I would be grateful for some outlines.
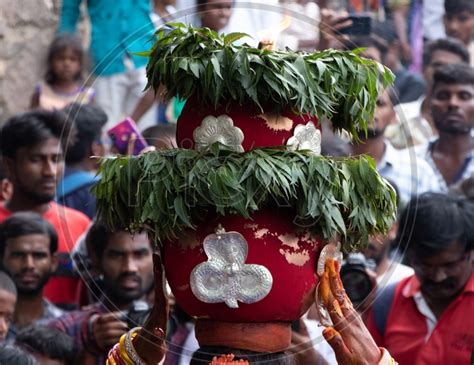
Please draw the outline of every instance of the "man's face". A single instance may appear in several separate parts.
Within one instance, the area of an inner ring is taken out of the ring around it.
[[[398,223],[395,223],[389,231],[387,235],[375,235],[369,236],[369,240],[367,248],[363,249],[362,251],[366,258],[374,260],[377,266],[382,262],[384,258],[388,257],[388,253],[391,244],[395,238],[398,226]]]
[[[452,14],[445,14],[443,19],[446,32],[448,36],[458,39],[466,45],[468,45],[474,36],[474,13],[466,10],[458,13]]]
[[[5,159],[6,166],[13,185],[15,194],[20,194],[40,204],[44,204],[53,200],[56,193],[57,182],[63,177],[64,165],[63,151],[59,140],[55,138],[50,138],[45,141],[34,146],[28,147],[23,147],[18,149],[14,159]]]
[[[201,15],[202,25],[216,31],[223,29],[227,25],[232,14],[232,1],[220,0],[208,0]]]
[[[463,288],[467,282],[472,272],[473,265],[472,264],[473,258],[472,251],[466,251],[463,245],[456,241],[446,249],[430,257],[414,257],[411,262],[417,278],[421,285],[421,289],[423,293],[432,299],[448,299],[458,294]]]
[[[101,270],[104,277],[104,283],[106,294],[110,296],[113,301],[123,303],[127,303],[140,298],[152,288],[153,284],[153,270],[152,251],[150,243],[146,234],[132,234],[123,231],[114,233],[110,236],[108,245],[104,251],[101,263]]]
[[[12,293],[5,290],[0,289],[0,343],[4,341],[6,337],[12,320],[16,302],[16,296]]]
[[[377,98],[376,105],[373,122],[368,124],[368,133],[367,138],[372,139],[383,135],[388,125],[394,122],[396,116],[388,91],[384,90]],[[363,140],[367,139],[366,138],[365,133],[361,132],[359,137]]]
[[[423,71],[423,75],[427,86],[427,90],[431,90],[432,87],[433,75],[436,69],[449,64],[455,64],[464,63],[463,59],[459,55],[443,50],[435,50],[432,54],[429,64],[424,67]]]
[[[56,256],[50,253],[50,239],[48,235],[44,234],[29,234],[26,235],[8,239],[5,249],[3,260],[3,267],[7,273],[11,276],[17,288],[19,294],[24,295],[36,295],[42,292],[43,287],[47,282],[52,272],[56,271],[57,265],[57,260]]]
[[[433,90],[431,100],[431,113],[436,127],[439,131],[454,134],[466,134],[470,132],[474,125],[474,85],[470,84],[454,84],[438,83]]]
[[[64,81],[69,81],[76,80],[81,71],[82,66],[80,57],[75,50],[71,47],[67,47],[54,56],[52,60],[52,69],[55,75],[59,80]]]

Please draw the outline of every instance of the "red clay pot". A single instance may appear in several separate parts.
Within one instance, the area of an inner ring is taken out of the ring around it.
[[[316,263],[322,245],[321,241],[293,223],[294,212],[289,209],[264,208],[254,214],[251,221],[238,216],[210,217],[197,227],[196,231],[189,230],[181,235],[179,239],[165,243],[164,252],[164,262],[167,279],[178,304],[189,314],[196,317],[229,322],[249,322],[290,321],[298,319],[307,309],[312,302],[317,279],[315,272]],[[203,249],[202,242],[207,235],[214,233],[219,224],[228,232],[236,231],[242,234],[248,243],[248,256],[245,263],[263,265],[269,270],[273,278],[273,285],[268,295],[257,303],[247,304],[239,302],[239,308],[230,308],[224,303],[204,303],[195,297],[190,286],[190,274],[195,267],[208,259]]]

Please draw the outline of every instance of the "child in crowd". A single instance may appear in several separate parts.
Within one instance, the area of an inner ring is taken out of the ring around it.
[[[37,107],[48,110],[61,109],[73,102],[83,104],[92,103],[94,98],[94,92],[92,88],[86,87],[81,82],[82,78],[84,51],[80,40],[75,36],[68,34],[62,34],[57,37],[50,46],[47,59],[47,69],[44,81],[40,82],[36,87],[31,100],[31,108],[37,108]]]

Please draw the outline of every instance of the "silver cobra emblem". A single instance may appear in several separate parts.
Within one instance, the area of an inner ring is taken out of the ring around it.
[[[309,150],[318,157],[321,153],[321,132],[317,129],[312,121],[311,121],[304,125],[300,124],[295,127],[293,136],[287,140],[287,144],[289,151],[304,150]]]
[[[200,126],[195,129],[193,133],[193,137],[195,144],[195,148],[198,150],[205,148],[217,142],[236,152],[244,152],[242,145],[244,139],[244,135],[241,129],[234,125],[233,121],[230,116],[224,114],[217,117],[217,118],[211,115],[204,118]]]
[[[193,294],[200,300],[206,303],[218,303],[225,302],[229,308],[239,308],[238,301],[248,304],[258,302],[268,295],[272,287],[273,279],[269,270],[262,265],[250,264],[245,264],[248,253],[248,244],[244,237],[238,232],[226,232],[208,235],[204,240],[203,244],[208,260],[196,266],[190,276],[190,283]]]

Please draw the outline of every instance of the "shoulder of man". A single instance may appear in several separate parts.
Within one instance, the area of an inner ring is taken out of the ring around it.
[[[394,301],[396,300],[396,296],[400,294],[402,290],[411,279],[412,281],[412,275],[399,281],[385,286],[378,289],[376,298],[371,308],[371,312],[373,323],[378,333],[383,338]]]
[[[64,312],[60,317],[48,321],[48,326],[58,329],[72,337],[79,335],[80,333],[83,322],[95,313],[101,312],[102,309],[100,303],[96,303],[86,307],[68,312]]]
[[[77,210],[57,203],[53,203],[52,207],[45,215],[46,219],[50,218],[50,213],[55,217],[57,213],[61,217],[63,217],[66,221],[71,222],[80,227],[84,227],[84,231],[88,227],[91,221],[85,214]]]

